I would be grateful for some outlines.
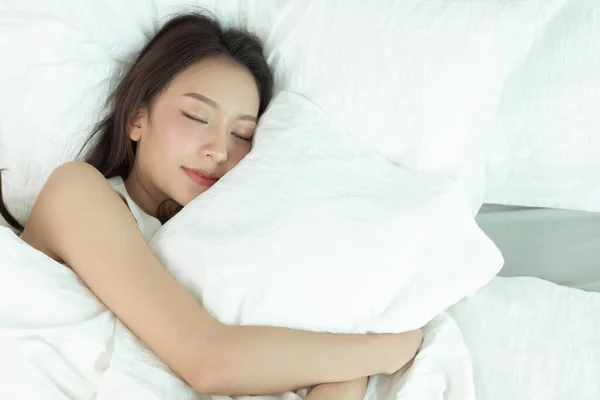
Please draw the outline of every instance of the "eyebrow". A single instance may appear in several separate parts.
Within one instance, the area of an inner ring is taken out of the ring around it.
[[[219,108],[219,104],[215,101],[205,96],[195,92],[189,92],[184,94],[184,96],[190,97],[202,102],[208,105],[213,108]],[[248,121],[252,122],[257,123],[257,118],[253,116],[245,114],[241,114],[236,117],[236,119]]]
[[[211,99],[198,93],[192,92],[188,92],[190,93],[185,93],[184,96],[190,97],[202,102],[212,107],[213,108],[218,108],[218,103]]]

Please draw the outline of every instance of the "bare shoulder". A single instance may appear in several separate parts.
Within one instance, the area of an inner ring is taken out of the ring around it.
[[[81,208],[92,208],[102,203],[107,197],[112,198],[118,196],[104,177],[95,167],[83,162],[70,162],[61,165],[54,170],[46,182],[36,201],[27,225],[35,222],[40,218],[48,217],[50,212],[55,215],[63,212],[81,210]],[[77,208],[68,210],[73,206]]]
[[[68,162],[57,167],[52,173],[46,182],[35,203],[22,236],[23,240],[52,258],[62,261],[58,255],[51,240],[62,236],[62,231],[72,224],[74,216],[91,215],[100,207],[104,207],[104,212],[109,212],[113,209],[123,208],[124,204],[110,184],[96,168],[84,162]]]
[[[89,164],[77,161],[73,161],[61,165],[54,170],[47,181],[40,195],[48,195],[55,192],[60,193],[59,195],[63,195],[65,190],[71,194],[84,193],[91,189],[95,191],[110,188],[110,185],[104,177],[96,168]]]

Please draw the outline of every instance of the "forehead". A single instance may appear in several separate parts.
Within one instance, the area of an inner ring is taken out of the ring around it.
[[[167,90],[169,96],[183,96],[183,94],[193,92],[198,93],[215,101],[224,111],[239,112],[256,115],[258,111],[260,99],[257,85],[253,76],[246,68],[225,57],[208,58],[189,67],[175,77]]]

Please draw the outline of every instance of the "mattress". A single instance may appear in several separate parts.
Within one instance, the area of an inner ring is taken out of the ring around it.
[[[595,213],[564,210],[494,205],[485,204],[482,208],[476,218],[480,227],[495,243],[504,254],[505,264],[499,275],[508,277],[523,276],[534,276],[560,284],[587,290],[600,292],[600,213]]]

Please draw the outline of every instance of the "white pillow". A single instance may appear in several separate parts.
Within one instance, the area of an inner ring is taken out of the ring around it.
[[[481,205],[485,186],[485,162],[483,131],[489,125],[507,77],[528,52],[535,38],[561,5],[561,1],[536,0],[436,1],[412,0],[386,0],[364,1],[331,0],[319,2],[270,0],[261,2],[262,7],[250,6],[244,10],[249,26],[265,37],[270,61],[276,70],[280,87],[303,95],[320,107],[345,128],[345,132],[370,149],[377,152],[396,165],[424,172],[444,173],[455,179],[469,201],[474,216]]]
[[[498,272],[503,260],[495,246],[477,227],[464,200],[452,186],[438,176],[411,172],[394,166],[384,159],[367,151],[342,132],[334,121],[307,100],[291,92],[282,92],[276,98],[260,122],[252,152],[235,168],[208,191],[192,202],[156,233],[150,245],[175,277],[196,295],[210,313],[226,324],[262,324],[331,332],[398,332],[421,327],[453,303],[482,286]]]
[[[150,7],[127,12],[131,2],[111,2],[89,1],[83,6],[79,3],[48,1],[24,2],[0,2],[0,49],[4,62],[0,63],[0,168],[9,168],[3,175],[3,189],[7,206],[19,221],[25,221],[43,185],[53,169],[61,163],[74,158],[74,154],[91,132],[93,125],[99,120],[100,110],[108,96],[110,83],[120,63],[126,60],[133,48],[140,47],[147,39],[144,33],[152,31],[153,21]]]
[[[486,202],[491,203],[537,207],[548,207],[600,212],[600,1],[569,1],[547,28],[542,37],[536,43],[519,72],[508,82],[500,105],[488,148]]]

